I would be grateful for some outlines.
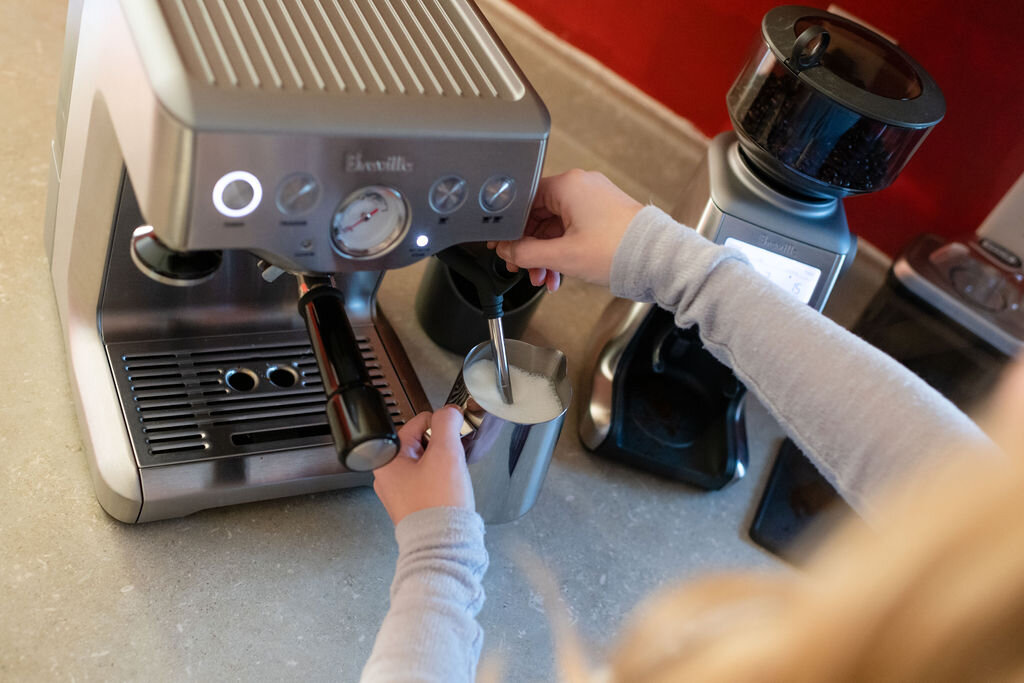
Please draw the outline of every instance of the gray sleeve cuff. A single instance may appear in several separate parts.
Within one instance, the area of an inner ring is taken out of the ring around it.
[[[435,507],[418,511],[407,516],[395,527],[395,535],[398,543],[400,556],[410,554],[421,548],[447,548],[461,556],[487,556],[484,547],[484,524],[482,518],[475,511],[453,507]]]

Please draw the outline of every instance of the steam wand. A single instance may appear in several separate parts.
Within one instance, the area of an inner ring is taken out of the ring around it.
[[[507,359],[504,332],[501,317],[488,319],[491,349],[495,362],[497,382],[504,402],[509,405],[513,402],[510,373]]]
[[[513,397],[502,322],[503,312],[503,296],[523,277],[523,272],[510,273],[506,268],[503,260],[481,243],[471,243],[450,247],[438,253],[437,257],[450,268],[471,282],[476,289],[482,311],[488,322],[491,349],[496,368],[496,381],[505,404],[513,404]]]

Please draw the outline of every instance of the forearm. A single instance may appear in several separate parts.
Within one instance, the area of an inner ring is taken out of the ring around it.
[[[432,508],[408,515],[396,528],[399,556],[391,589],[391,603],[362,676],[362,681],[474,681],[484,633],[475,619],[484,601],[482,580],[489,561],[483,542],[484,530],[482,519],[473,511],[456,508]]]
[[[991,444],[977,426],[945,398],[902,366],[752,271],[740,253],[714,245],[651,206],[635,218],[612,263],[612,290],[619,296],[654,302],[675,313],[676,324],[685,327],[697,323],[706,348],[732,369],[852,504],[864,512],[870,497],[901,474],[941,455],[951,447],[984,448]]]

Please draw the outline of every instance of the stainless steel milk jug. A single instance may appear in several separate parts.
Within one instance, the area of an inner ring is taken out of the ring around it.
[[[465,382],[465,372],[474,362],[493,359],[489,342],[484,342],[476,346],[466,355],[462,369],[446,402],[460,408],[464,415],[462,438],[473,486],[477,511],[488,524],[512,522],[527,512],[537,499],[559,436],[572,395],[565,354],[557,350],[538,347],[518,340],[506,340],[506,348],[509,364],[532,374],[538,374],[551,379],[561,404],[561,412],[542,422],[530,423],[510,421],[487,411],[474,399]]]

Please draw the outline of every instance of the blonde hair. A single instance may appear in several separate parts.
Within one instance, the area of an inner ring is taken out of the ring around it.
[[[713,577],[660,592],[639,609],[599,679],[606,681],[795,681],[905,681],[1024,680],[1024,365],[1020,363],[999,391],[987,419],[988,431],[1007,455],[979,454],[977,458],[964,457],[917,480],[912,489],[889,497],[878,508],[878,518],[886,521],[874,529],[850,523],[832,533],[804,571],[754,575],[741,574]],[[562,672],[570,680],[596,679],[580,672],[578,652],[565,661]]]

